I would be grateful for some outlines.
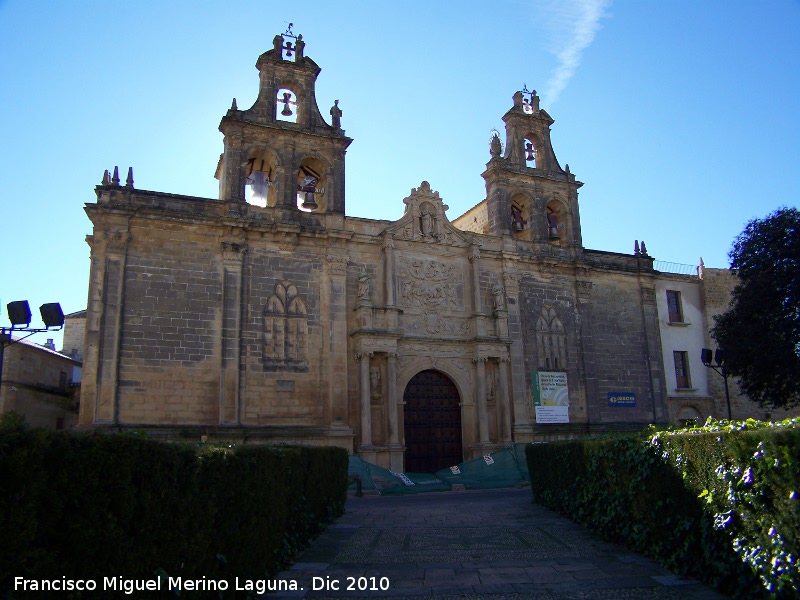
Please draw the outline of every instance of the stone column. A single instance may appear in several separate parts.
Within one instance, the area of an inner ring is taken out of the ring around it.
[[[374,355],[369,352],[363,352],[356,355],[360,368],[360,418],[361,442],[359,450],[372,450],[371,408],[370,385],[370,358]]]
[[[499,396],[498,401],[498,405],[500,408],[500,428],[501,438],[504,443],[509,443],[512,441],[511,428],[511,408],[509,396],[508,381],[508,367],[509,359],[505,357],[498,358],[498,369],[499,387],[498,392]]]
[[[489,444],[487,403],[486,398],[486,364],[488,360],[486,357],[479,357],[472,360],[476,365],[476,400],[478,416],[479,434],[479,443],[481,446]]]
[[[236,424],[240,422],[240,396],[239,392],[241,311],[242,269],[244,254],[246,250],[242,239],[237,243],[228,241],[222,243],[223,282],[221,345],[220,405],[219,424]]]

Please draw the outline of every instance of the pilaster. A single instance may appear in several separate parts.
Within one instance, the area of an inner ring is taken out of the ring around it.
[[[128,227],[103,230],[99,243],[101,248],[97,262],[94,262],[89,301],[93,308],[89,313],[93,317],[87,324],[87,358],[91,360],[96,356],[96,385],[93,395],[90,384],[83,402],[93,400],[94,423],[101,424],[118,423],[118,410],[117,399],[119,355],[122,326],[124,282],[128,244],[131,238]]]
[[[519,280],[516,274],[505,272],[503,277],[508,309],[509,336],[511,340],[510,348],[511,384],[510,396],[513,407],[513,432],[516,438],[517,433],[529,433],[530,429],[528,409],[526,405],[527,393],[527,383],[524,350],[519,302]]]
[[[234,242],[232,238],[221,243],[223,274],[223,288],[221,342],[220,410],[218,422],[222,425],[231,425],[240,423],[240,355],[242,272],[243,260],[246,249],[244,242],[244,233]]]
[[[473,243],[469,250],[469,259],[471,266],[471,278],[473,313],[472,317],[474,322],[474,333],[476,337],[484,337],[486,333],[485,314],[483,313],[482,306],[480,284],[480,243]]]
[[[501,356],[498,360],[499,400],[498,404],[499,410],[499,426],[501,439],[504,444],[508,444],[512,442],[512,418],[508,384],[508,367],[509,359]]]
[[[594,358],[595,354],[591,302],[592,282],[587,280],[576,280],[577,311],[579,318],[579,326],[578,339],[581,346],[580,356],[581,360],[579,366],[582,372],[586,390],[587,418],[589,423],[598,423],[601,418],[600,412],[601,400],[598,394],[597,376]]]
[[[340,350],[348,347],[346,303],[346,271],[349,257],[339,254],[329,254],[327,258],[328,287],[329,293],[328,309],[330,328],[329,334],[330,340],[329,354],[330,356],[328,378],[329,385],[328,392],[329,404],[331,408],[331,427],[340,428],[348,427],[349,416],[347,402],[348,393],[347,378],[347,352]]]
[[[472,360],[476,367],[476,385],[475,398],[477,406],[478,417],[479,443],[481,447],[488,446],[489,442],[487,405],[486,392],[486,364],[488,361],[487,357],[480,356]]]
[[[370,360],[373,356],[373,352],[362,352],[356,354],[356,358],[359,362],[360,420],[361,442],[358,451],[361,453],[365,451],[374,451],[374,447],[372,443],[372,428],[370,388]]]

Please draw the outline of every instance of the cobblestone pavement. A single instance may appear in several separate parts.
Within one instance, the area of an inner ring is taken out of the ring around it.
[[[430,493],[396,497],[349,498],[343,515],[302,553],[293,567],[279,575],[278,580],[297,583],[298,591],[278,591],[269,597],[342,598],[404,598],[467,599],[471,598],[556,600],[581,599],[677,600],[682,599],[709,600],[724,597],[705,585],[677,577],[654,562],[615,545],[599,540],[590,531],[531,502],[530,488],[477,491]]]

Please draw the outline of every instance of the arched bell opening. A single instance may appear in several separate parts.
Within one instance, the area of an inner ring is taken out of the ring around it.
[[[298,169],[297,186],[297,208],[304,212],[325,212],[327,208],[325,197],[325,190],[327,166],[321,159],[308,157],[302,160]]]
[[[511,231],[515,238],[529,238],[529,233],[525,234],[530,228],[530,202],[528,197],[523,194],[514,194],[511,199]]]
[[[546,217],[548,237],[551,243],[562,244],[568,241],[568,230],[567,226],[568,220],[568,214],[565,205],[557,200],[552,200],[547,204],[546,211]]]
[[[294,91],[287,87],[280,87],[277,92],[275,120],[280,121],[297,123],[298,117],[298,107],[297,96]]]
[[[538,137],[532,133],[525,136],[524,147],[525,165],[530,168],[543,168],[543,154],[541,154],[542,144]]]
[[[245,178],[245,197],[247,202],[256,206],[265,207],[274,207],[277,202],[277,192],[275,187],[277,166],[277,160],[274,154],[268,151],[252,151],[246,162]]]
[[[406,385],[403,397],[404,440],[405,444],[404,463],[405,472],[432,473],[463,462],[462,421],[460,395],[455,384],[447,375],[435,370],[425,370],[416,374]]]

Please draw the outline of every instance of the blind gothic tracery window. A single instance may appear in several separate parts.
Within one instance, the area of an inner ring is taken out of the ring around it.
[[[263,356],[266,371],[304,371],[308,370],[307,353],[308,321],[306,305],[299,295],[296,286],[289,281],[282,281],[275,285],[275,292],[268,300],[264,310],[264,349]]]
[[[566,371],[566,334],[562,323],[557,316],[554,306],[545,304],[536,323],[536,337],[538,360],[538,366],[540,370]]]

